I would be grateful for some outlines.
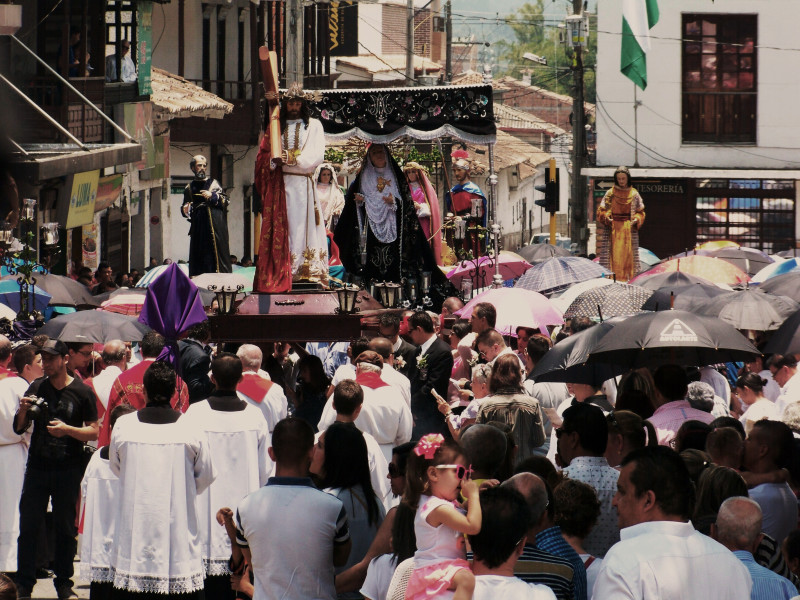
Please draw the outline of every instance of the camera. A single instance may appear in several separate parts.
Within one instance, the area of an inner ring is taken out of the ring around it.
[[[30,419],[35,421],[42,420],[46,423],[49,422],[49,407],[47,402],[42,397],[37,397],[31,400],[31,404],[28,409],[28,414],[30,415]]]

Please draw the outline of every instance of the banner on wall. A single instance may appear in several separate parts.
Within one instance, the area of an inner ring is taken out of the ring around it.
[[[329,47],[330,56],[355,56],[359,55],[358,40],[358,3],[353,0],[334,0],[330,2],[328,27]]]
[[[152,169],[141,173],[141,178],[147,180],[166,179],[169,175],[169,134],[166,134],[153,137],[154,151],[154,164]]]
[[[152,95],[151,76],[152,38],[152,2],[141,0],[138,2],[137,19],[137,47],[138,83],[140,95]]]
[[[136,103],[124,103],[123,108],[122,123],[124,128],[142,147],[142,156],[140,162],[132,163],[135,169],[140,171],[153,168],[155,164],[155,146],[153,132],[153,104],[149,102],[140,102]]]
[[[97,196],[99,177],[100,170],[93,171],[73,174],[73,176],[69,200],[68,213],[66,221],[66,228],[69,229],[91,223],[93,221],[95,204]]]
[[[94,209],[95,213],[106,209],[113,204],[119,199],[122,187],[123,177],[121,174],[99,177],[97,192],[97,196]]]

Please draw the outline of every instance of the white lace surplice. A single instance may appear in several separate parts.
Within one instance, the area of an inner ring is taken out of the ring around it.
[[[190,593],[204,588],[204,573],[196,511],[196,496],[210,485],[215,476],[208,449],[186,419],[180,418],[176,423],[164,424],[141,423],[135,413],[120,418],[116,423],[111,439],[109,456],[111,469],[120,477],[120,498],[116,537],[116,549],[113,561],[115,588],[136,592],[172,594]]]
[[[242,411],[214,411],[206,400],[191,405],[186,414],[186,420],[191,423],[192,429],[207,436],[207,446],[213,456],[217,477],[207,489],[197,494],[197,513],[204,567],[208,576],[225,575],[231,574],[228,566],[231,553],[230,541],[226,531],[216,520],[216,512],[223,507],[235,508],[244,497],[265,484],[274,467],[266,451],[271,442],[267,423],[261,411],[250,404]]]
[[[86,469],[81,485],[83,530],[80,559],[80,570],[82,579],[93,582],[114,582],[113,570],[110,566],[113,557],[118,503],[119,499],[119,480],[110,467],[109,461],[101,458],[100,453],[95,451]]]

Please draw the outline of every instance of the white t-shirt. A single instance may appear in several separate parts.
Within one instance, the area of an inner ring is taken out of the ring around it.
[[[475,577],[475,587],[472,600],[555,600],[555,596],[552,590],[546,586],[538,584],[529,584],[516,577],[512,577],[496,575],[480,575]]]
[[[389,586],[396,567],[393,554],[385,554],[375,558],[370,562],[365,580],[360,590],[361,594],[370,600],[382,600],[386,598]]]
[[[419,506],[415,515],[414,524],[417,546],[417,550],[414,556],[416,568],[430,565],[449,560],[466,559],[464,536],[457,531],[443,524],[436,527],[431,526],[427,521],[427,517],[439,506],[449,505],[466,515],[465,510],[454,503],[438,497],[422,495],[419,502]]]

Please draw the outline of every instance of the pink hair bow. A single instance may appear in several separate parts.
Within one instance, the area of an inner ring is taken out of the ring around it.
[[[414,449],[414,453],[418,456],[423,456],[424,458],[429,460],[433,458],[436,451],[442,444],[444,442],[444,438],[442,434],[428,434],[422,437]]]

